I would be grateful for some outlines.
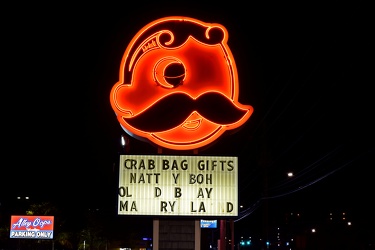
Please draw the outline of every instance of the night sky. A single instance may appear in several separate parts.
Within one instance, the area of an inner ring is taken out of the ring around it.
[[[3,12],[11,13],[2,24],[2,140],[0,180],[0,197],[29,196],[39,200],[52,200],[68,205],[108,207],[116,206],[113,199],[116,195],[116,166],[121,149],[120,136],[124,134],[110,105],[109,93],[113,85],[118,81],[121,58],[129,42],[142,27],[158,18],[179,15],[224,25],[229,33],[228,44],[236,61],[240,87],[239,103],[253,105],[254,113],[243,127],[235,133],[223,135],[215,144],[199,153],[203,155],[226,155],[239,157],[239,177],[240,203],[249,208],[261,204],[240,223],[252,223],[259,218],[259,212],[268,200],[268,208],[275,216],[289,210],[324,211],[331,209],[350,211],[357,220],[375,222],[374,215],[374,135],[373,70],[372,61],[373,43],[370,39],[373,28],[370,24],[370,12],[364,1],[318,3],[265,3],[217,4],[163,2],[148,4],[141,1],[138,6],[97,2],[89,5],[45,5],[29,4],[4,8]],[[157,154],[157,147],[130,137],[130,154]],[[293,171],[296,176],[290,180],[286,177],[287,171]],[[181,153],[165,149],[164,154],[176,154]]]

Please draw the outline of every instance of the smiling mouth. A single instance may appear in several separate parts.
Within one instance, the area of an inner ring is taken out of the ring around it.
[[[202,118],[197,118],[199,119],[190,120],[186,121],[182,126],[184,128],[188,130],[194,130],[198,128],[201,124],[202,122]]]

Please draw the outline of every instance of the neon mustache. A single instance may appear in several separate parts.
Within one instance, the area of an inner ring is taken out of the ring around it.
[[[182,125],[192,112],[197,111],[201,116],[210,121],[222,125],[226,125],[234,123],[240,120],[249,111],[235,105],[232,101],[222,94],[215,92],[208,92],[195,99],[191,98],[189,95],[182,93],[175,93],[167,96],[160,100],[145,111],[136,116],[129,118],[123,118],[128,124],[136,128],[145,132],[153,133],[165,131],[173,128],[177,126]]]

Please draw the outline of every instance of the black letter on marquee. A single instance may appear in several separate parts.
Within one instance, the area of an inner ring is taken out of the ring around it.
[[[181,188],[177,187],[175,189],[175,198],[178,198],[182,196],[181,192]]]
[[[227,202],[227,212],[232,212],[233,210],[233,204],[231,202]]]

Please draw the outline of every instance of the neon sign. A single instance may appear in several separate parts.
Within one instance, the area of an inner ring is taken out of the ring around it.
[[[120,67],[119,80],[112,88],[110,95],[110,103],[122,128],[130,135],[141,140],[148,140],[162,147],[178,150],[185,150],[196,149],[207,145],[219,138],[225,131],[237,128],[244,124],[249,118],[253,112],[252,106],[238,103],[239,87],[237,70],[233,56],[227,44],[228,34],[224,26],[214,23],[206,23],[192,18],[177,16],[172,16],[156,20],[143,27],[132,39],[123,56]]]

